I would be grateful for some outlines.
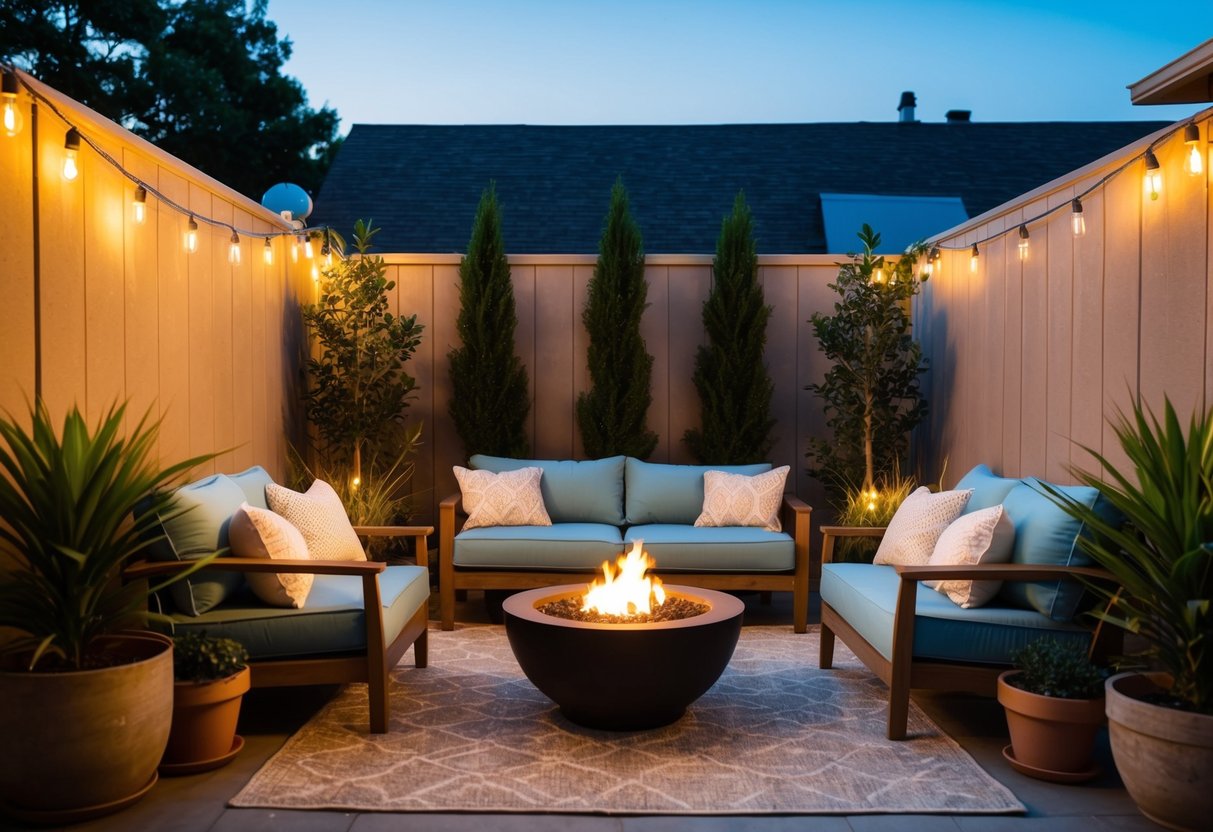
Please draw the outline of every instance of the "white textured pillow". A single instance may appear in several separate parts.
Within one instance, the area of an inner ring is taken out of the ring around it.
[[[266,497],[272,511],[283,517],[301,532],[311,558],[315,560],[340,561],[367,561],[363,547],[352,527],[340,498],[329,484],[317,478],[305,493],[300,493],[279,485],[271,483],[266,486]]]
[[[928,565],[966,565],[1007,563],[1011,561],[1015,534],[1014,526],[1000,504],[959,517],[941,535],[928,561]],[[990,601],[1000,589],[1002,582],[995,580],[982,581],[950,580],[946,581],[926,581],[926,585],[944,594],[962,608],[979,607]]]
[[[790,467],[782,466],[765,473],[751,476],[710,470],[704,473],[704,500],[701,513],[693,524],[698,527],[742,526],[763,528],[770,531],[781,531],[778,513]]]
[[[307,559],[309,555],[302,533],[284,518],[268,510],[252,507],[246,501],[232,516],[229,527],[230,548],[234,556],[261,559]],[[272,606],[302,609],[313,584],[314,575],[309,573],[244,573],[253,591],[262,602]]]
[[[890,522],[877,551],[873,563],[918,566],[926,564],[941,534],[962,512],[973,490],[932,492],[923,485],[905,499]]]
[[[490,526],[518,526],[522,525],[551,526],[552,522],[546,510],[540,488],[542,468],[530,467],[496,473],[488,470],[473,470],[454,465],[453,470],[460,485],[463,507],[468,514],[463,529]]]

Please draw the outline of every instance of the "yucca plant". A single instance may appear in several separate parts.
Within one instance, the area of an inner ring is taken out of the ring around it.
[[[202,567],[210,558],[195,560],[192,567],[155,586],[119,581],[120,570],[160,538],[154,532],[163,515],[172,513],[172,494],[162,488],[210,456],[201,456],[161,468],[154,455],[159,422],[150,420],[150,410],[124,435],[125,405],[113,405],[91,430],[76,406],[66,414],[58,435],[47,407],[40,401],[30,409],[28,429],[6,412],[0,419],[0,549],[10,565],[0,575],[0,628],[11,628],[16,635],[4,645],[3,652],[22,656],[26,669],[81,669],[106,662],[93,651],[98,637],[139,624],[149,594]],[[132,519],[133,509],[147,498],[139,517]]]
[[[1107,610],[1096,614],[1104,621],[1142,637],[1148,646],[1144,654],[1174,678],[1170,694],[1186,708],[1205,714],[1213,713],[1213,667],[1207,659],[1213,640],[1213,462],[1213,408],[1191,417],[1186,436],[1170,400],[1165,398],[1162,422],[1147,405],[1135,404],[1129,417],[1119,409],[1111,423],[1133,470],[1125,473],[1092,448],[1085,448],[1104,469],[1105,477],[1075,467],[1072,472],[1082,483],[1094,487],[1125,519],[1124,525],[1115,525],[1091,508],[1051,487],[1044,486],[1056,503],[1094,532],[1079,539],[1079,545],[1097,563],[1109,571],[1122,588],[1119,592],[1093,583],[1092,588],[1110,602]]]

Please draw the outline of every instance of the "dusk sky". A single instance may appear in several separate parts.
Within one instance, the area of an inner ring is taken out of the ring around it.
[[[1181,0],[1164,4],[1086,0],[999,2],[821,2],[785,0],[588,0],[341,0],[270,0],[269,16],[295,47],[285,71],[301,80],[314,107],[327,103],[338,109],[343,134],[354,123],[668,124],[778,122],[893,121],[901,90],[918,94],[918,119],[941,122],[947,109],[970,109],[975,121],[1180,119],[1199,106],[1132,107],[1126,87],[1213,36],[1213,1]]]

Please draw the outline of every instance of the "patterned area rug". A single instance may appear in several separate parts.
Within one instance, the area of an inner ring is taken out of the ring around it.
[[[230,802],[239,807],[417,812],[550,812],[632,814],[1018,813],[1025,807],[912,704],[908,741],[885,740],[886,688],[838,642],[834,671],[816,669],[817,634],[795,635],[786,627],[745,627],[731,664],[717,684],[674,725],[647,732],[612,733],[585,729],[570,723],[523,677],[500,626],[467,626],[451,632],[430,631],[430,668],[411,668],[411,653],[393,674],[391,730],[385,735],[368,735],[366,685],[350,685],[286,743]]]

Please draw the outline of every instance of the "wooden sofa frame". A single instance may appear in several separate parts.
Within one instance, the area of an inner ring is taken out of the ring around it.
[[[329,655],[310,658],[286,658],[249,662],[252,687],[269,687],[366,682],[368,686],[370,733],[387,733],[390,707],[388,693],[389,672],[413,644],[416,667],[423,668],[428,665],[428,603],[419,608],[389,645],[385,637],[379,576],[387,567],[387,563],[372,561],[332,561],[291,559],[265,560],[236,557],[217,557],[202,568],[247,573],[300,573],[359,576],[362,580],[367,649],[365,653]],[[433,532],[433,527],[377,526],[354,526],[359,537],[410,537],[414,539],[418,565],[428,567],[427,537]],[[163,562],[141,561],[124,569],[123,578],[128,581],[161,577],[190,568],[190,561]]]
[[[789,572],[702,572],[662,571],[659,564],[654,573],[665,581],[708,589],[729,590],[787,591],[793,592],[793,618],[795,633],[807,633],[808,605],[810,586],[810,562],[809,555],[811,507],[792,494],[785,494],[783,502],[783,528],[792,532],[794,542],[794,569]],[[452,494],[439,504],[439,586],[442,629],[453,630],[456,594],[471,589],[519,590],[569,583],[583,577],[587,580],[597,574],[597,570],[567,571],[474,568],[461,570],[454,565],[454,538],[467,516],[461,511],[461,494]]]
[[[839,637],[862,662],[890,688],[887,735],[890,740],[901,740],[906,738],[910,691],[915,688],[966,692],[989,696],[996,696],[998,676],[1010,666],[913,659],[913,648],[918,582],[926,580],[981,580],[1028,581],[1084,577],[1095,580],[1112,580],[1111,573],[1099,568],[1056,565],[988,564],[949,566],[894,566],[900,580],[893,624],[892,659],[887,659],[824,600],[821,604],[822,631],[820,641],[819,668],[832,668],[835,636]],[[822,563],[831,562],[836,537],[882,537],[886,527],[823,526]],[[1122,632],[1116,628],[1101,624],[1095,628],[1089,653],[1097,660],[1103,660],[1120,650]]]

